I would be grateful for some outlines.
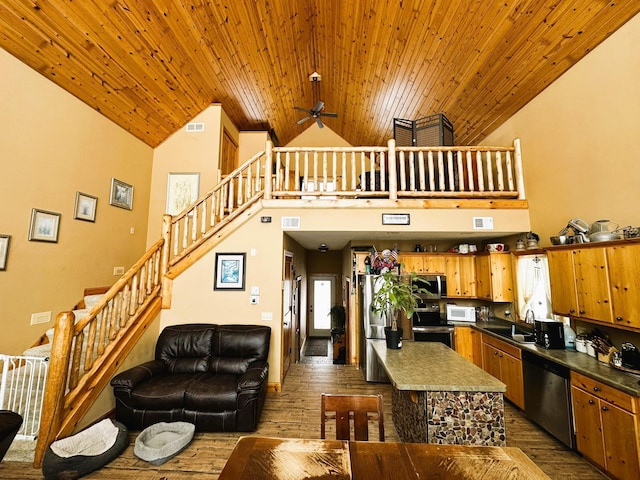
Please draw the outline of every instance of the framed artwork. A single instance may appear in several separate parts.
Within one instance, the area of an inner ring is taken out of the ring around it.
[[[166,214],[177,215],[198,199],[199,193],[199,185],[200,173],[168,173]]]
[[[245,263],[246,253],[216,253],[216,263],[214,285],[214,290],[245,290]]]
[[[9,247],[10,237],[9,235],[0,234],[0,271],[6,270],[6,267]]]
[[[28,239],[31,241],[40,241],[57,243],[58,237],[61,214],[37,209],[33,208],[32,211],[31,220]]]
[[[76,192],[76,198],[74,212],[74,219],[82,220],[86,221],[95,222],[97,202],[97,197],[92,196],[81,192]]]
[[[134,187],[112,177],[110,199],[110,204],[114,206],[130,210],[132,210],[133,198],[133,193]]]

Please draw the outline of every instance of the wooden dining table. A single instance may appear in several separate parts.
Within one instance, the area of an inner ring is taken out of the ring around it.
[[[474,446],[381,442],[367,442],[309,439],[295,439],[246,436],[240,438],[220,475],[218,480],[251,480],[352,479],[356,480],[387,479],[399,480],[412,479],[480,479],[484,480],[549,479],[520,449],[512,447]]]

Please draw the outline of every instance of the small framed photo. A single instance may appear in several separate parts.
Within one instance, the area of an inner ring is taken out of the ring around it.
[[[31,220],[28,239],[31,241],[40,241],[57,243],[58,237],[61,214],[37,209],[33,208],[32,211]]]
[[[168,173],[166,214],[177,215],[198,199],[199,191],[199,185],[200,173]]]
[[[246,253],[216,253],[216,263],[214,285],[214,290],[245,290],[245,263]]]
[[[133,194],[134,188],[133,186],[112,177],[110,197],[110,205],[130,210],[132,210],[133,200]]]
[[[6,270],[7,260],[10,240],[11,236],[2,234],[0,234],[0,271]]]
[[[81,192],[76,192],[76,198],[74,212],[74,219],[82,220],[86,221],[95,222],[96,214],[97,201],[97,197],[92,196]]]

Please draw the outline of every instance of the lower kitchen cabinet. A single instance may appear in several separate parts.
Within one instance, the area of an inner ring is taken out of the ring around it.
[[[456,352],[482,369],[482,357],[481,332],[469,326],[455,326],[455,348]]]
[[[523,373],[521,355],[520,349],[489,335],[482,334],[482,368],[490,374],[502,381],[507,387],[504,396],[521,409],[524,410],[524,396]]]
[[[607,471],[613,477],[620,480],[637,480],[640,476],[640,455],[638,451],[639,433],[637,413],[639,399],[573,371],[571,377],[571,388],[577,448],[579,452],[595,464]]]

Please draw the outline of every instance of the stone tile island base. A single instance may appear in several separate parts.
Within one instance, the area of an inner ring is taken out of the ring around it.
[[[394,425],[402,442],[421,443],[495,446],[506,446],[503,393],[499,392],[412,391],[398,390],[394,387],[392,397],[392,413]]]

